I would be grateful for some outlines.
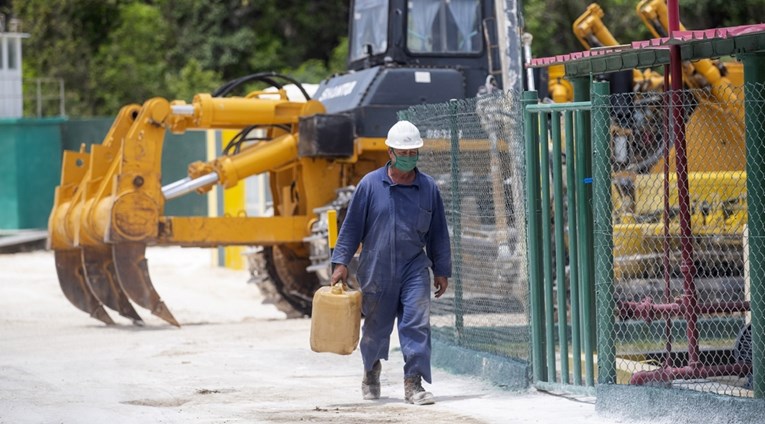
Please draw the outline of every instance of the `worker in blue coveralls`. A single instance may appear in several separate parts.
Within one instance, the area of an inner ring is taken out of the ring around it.
[[[394,319],[398,321],[398,333],[404,360],[405,402],[422,405],[435,403],[432,393],[423,389],[421,380],[431,383],[430,268],[434,276],[435,298],[441,297],[447,289],[451,270],[450,242],[441,195],[433,178],[416,169],[416,165],[423,142],[418,128],[408,121],[400,121],[391,127],[385,142],[390,160],[386,165],[366,175],[357,186],[343,222],[332,258],[334,269],[331,282],[347,281],[348,271],[347,267],[361,243],[360,261],[357,276],[362,292],[362,312],[365,317],[360,345],[365,372],[362,382],[363,398],[369,400],[380,399],[381,358],[387,360]]]

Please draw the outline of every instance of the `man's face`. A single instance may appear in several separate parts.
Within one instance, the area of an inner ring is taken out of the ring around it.
[[[395,160],[395,156],[402,157],[417,157],[419,153],[419,149],[394,149],[389,149],[389,153],[391,160]]]

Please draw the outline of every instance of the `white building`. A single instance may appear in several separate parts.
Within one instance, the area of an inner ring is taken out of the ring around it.
[[[21,39],[29,36],[18,31],[18,21],[15,19],[10,19],[6,28],[5,16],[0,15],[0,119],[5,118],[19,118],[23,116],[22,71],[22,46]]]

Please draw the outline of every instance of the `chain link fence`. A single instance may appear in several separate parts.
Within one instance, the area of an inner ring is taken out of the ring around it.
[[[635,92],[610,95],[596,88],[591,101],[562,105],[533,105],[524,110],[518,93],[497,93],[441,104],[412,107],[399,115],[417,125],[426,141],[420,157],[420,169],[436,178],[443,197],[452,238],[454,273],[447,301],[437,301],[432,306],[434,337],[446,343],[533,363],[535,381],[580,385],[602,383],[662,386],[741,397],[753,397],[753,351],[765,350],[759,337],[752,337],[750,303],[762,304],[764,299],[750,299],[749,276],[759,270],[749,269],[746,137],[762,136],[762,122],[745,125],[745,116],[765,116],[765,86],[756,84],[743,87],[682,90],[678,92]],[[538,223],[539,246],[526,246],[526,225],[533,217]],[[540,180],[530,186],[527,171],[540,174]],[[535,214],[527,217],[527,201]],[[530,199],[527,189],[539,193]]]
[[[748,219],[744,98],[743,88],[711,88],[669,92],[626,93],[603,96],[592,94],[592,128],[607,128],[608,151],[595,151],[594,155],[608,155],[611,190],[594,190],[593,205],[596,215],[611,217],[612,245],[596,243],[596,268],[613,266],[613,286],[597,286],[607,295],[598,299],[612,304],[598,309],[599,347],[613,348],[613,357],[616,384],[654,385],[743,397],[752,397],[752,342],[747,251],[747,223]],[[765,91],[762,85],[747,86],[747,95],[762,99]],[[748,107],[764,107],[750,98]]]
[[[453,255],[453,274],[447,295],[432,304],[431,317],[434,337],[442,342],[521,361],[529,360],[528,293],[526,275],[526,254],[523,181],[524,174],[522,124],[519,96],[497,92],[476,98],[440,104],[416,106],[401,112],[401,117],[417,125],[425,141],[417,167],[437,180],[443,199],[450,230]]]
[[[592,101],[542,114],[527,125],[539,128],[539,160],[541,211],[534,209],[541,228],[539,264],[530,264],[526,244],[526,170],[521,103],[517,92],[410,108],[400,115],[418,125],[427,143],[421,155],[421,169],[434,177],[440,186],[450,223],[454,260],[453,288],[447,301],[433,304],[434,336],[442,341],[480,351],[536,363],[535,380],[591,385],[593,380],[609,383],[664,386],[736,396],[752,396],[752,337],[748,283],[746,146],[745,105],[743,88],[594,95]],[[603,145],[593,140],[592,163],[574,164],[583,144],[571,142],[572,133],[590,134],[602,133]],[[593,237],[572,256],[572,218]],[[530,298],[527,269],[544,270],[531,287],[539,287],[538,315]],[[573,194],[569,184],[593,184],[591,207],[585,190],[578,204],[568,204]],[[612,271],[610,284],[588,289],[588,272],[600,281]],[[595,225],[589,228],[589,216],[570,209],[592,208]],[[539,323],[536,343],[530,335],[534,320]],[[580,280],[572,293],[572,271]],[[597,374],[598,370],[614,370],[612,377]],[[764,91],[760,85],[750,87],[748,93]],[[688,164],[678,168],[678,155]],[[585,264],[595,258],[593,272]],[[597,219],[608,216],[605,228]],[[594,178],[584,175],[591,165]],[[676,140],[685,137],[684,149]],[[763,107],[750,101],[748,107]]]

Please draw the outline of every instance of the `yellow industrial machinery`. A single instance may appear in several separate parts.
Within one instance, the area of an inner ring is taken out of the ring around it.
[[[548,91],[552,100],[557,103],[572,102],[574,97],[573,85],[571,83],[565,76],[565,67],[561,64],[553,64],[548,69]]]
[[[178,323],[156,293],[149,278],[144,252],[146,244],[197,246],[237,245],[279,245],[272,252],[272,261],[288,290],[305,290],[307,296],[318,287],[318,279],[304,270],[309,263],[303,241],[315,219],[313,209],[331,202],[336,196],[335,189],[349,184],[388,159],[380,143],[361,140],[344,159],[298,154],[298,122],[303,117],[305,125],[323,118],[324,107],[318,101],[290,102],[282,89],[279,100],[270,99],[273,93],[253,92],[244,97],[215,98],[207,94],[198,94],[190,105],[154,97],[141,106],[129,105],[121,110],[103,144],[92,146],[91,152],[64,152],[61,186],[57,188],[54,206],[50,219],[50,246],[55,252],[57,269],[62,289],[72,303],[104,322],[111,323],[101,303],[136,321],[140,320],[127,298],[174,325]],[[167,217],[162,214],[165,200],[195,190],[206,190],[216,183],[229,188],[241,179],[269,171],[274,197],[275,217]],[[191,129],[251,129],[255,126],[265,130],[268,140],[241,147],[235,154],[224,155],[210,162],[190,164],[188,178],[170,186],[160,187],[162,142],[166,131],[181,132]]]
[[[575,35],[580,42],[585,48],[590,49],[619,46],[619,42],[614,37],[602,20],[604,16],[604,12],[600,6],[596,3],[592,3],[588,7],[573,23],[572,28]],[[657,91],[661,91],[663,84],[663,77],[659,74],[649,69],[643,70],[633,69],[633,82],[636,92]]]
[[[572,30],[579,41],[587,49],[597,49],[611,47],[616,47],[620,45],[602,20],[604,12],[597,3],[593,3],[572,23]],[[573,101],[573,88],[565,76],[564,66],[559,64],[549,66],[548,73],[549,77],[548,84],[548,90],[551,94],[551,98],[556,102],[568,102]],[[634,69],[632,77],[634,92],[661,91],[663,86],[663,76],[649,69],[644,70]]]
[[[388,155],[384,140],[387,130],[397,119],[397,112],[415,104],[445,102],[474,96],[496,70],[491,67],[489,41],[482,38],[483,28],[496,13],[493,0],[469,0],[458,5],[445,1],[430,3],[395,0],[370,0],[352,3],[348,72],[324,80],[312,100],[295,79],[272,73],[254,74],[229,82],[211,94],[197,94],[190,104],[155,97],[140,105],[127,105],[120,111],[102,144],[64,154],[61,181],[49,219],[49,238],[62,291],[75,306],[107,324],[113,323],[104,305],[139,324],[143,323],[130,301],[174,325],[179,324],[155,290],[144,257],[146,245],[213,246],[238,245],[264,246],[249,262],[268,275],[266,291],[280,299],[281,310],[310,315],[312,294],[329,278],[328,229],[342,223],[343,211],[360,177],[386,163]],[[275,216],[172,217],[164,214],[165,201],[192,192],[207,192],[215,183],[225,190],[243,179],[263,173],[268,175]],[[240,130],[218,159],[190,164],[187,178],[162,187],[160,182],[163,139],[167,130],[177,133],[199,129]],[[273,92],[255,91],[243,97],[230,97],[236,89],[252,81],[279,88],[276,99]],[[301,88],[306,100],[301,102],[290,101],[281,83],[285,79]],[[402,10],[409,10],[409,20],[396,19],[389,25],[379,25],[391,16],[400,16]],[[508,65],[518,73],[521,63]]]
[[[636,148],[635,143],[639,138],[636,133],[637,129],[617,122],[611,126],[611,134],[614,141],[614,164],[617,169],[635,173],[643,173],[658,160],[656,154],[661,145],[661,138],[655,138],[648,148]],[[627,90],[633,94],[632,104],[641,108],[644,121],[650,121],[650,117],[658,116],[659,112],[655,107],[657,101],[661,103],[661,97],[656,95],[664,90],[664,79],[662,75],[650,69],[641,70],[633,69],[628,83],[622,89]],[[620,47],[618,42],[602,20],[604,12],[597,3],[593,3],[573,22],[572,29],[575,35],[585,48],[590,49]],[[641,147],[645,147],[645,140],[640,140]]]
[[[693,94],[691,112],[685,124],[689,180],[693,206],[692,227],[697,239],[696,256],[699,261],[699,274],[724,272],[739,275],[742,268],[741,237],[746,218],[745,199],[740,198],[745,186],[744,129],[743,104],[740,100],[742,81],[741,64],[734,62],[726,63],[704,59],[683,64],[683,80]],[[661,108],[667,107],[658,93],[664,91],[663,76],[649,69],[642,71],[635,69],[633,75],[631,101],[636,107],[638,119],[612,119],[611,130],[614,146],[615,182],[613,193],[615,207],[614,244],[615,273],[617,277],[655,277],[661,263],[663,228],[660,220],[663,208],[663,182],[664,162],[662,153],[663,139]],[[617,46],[618,42],[602,22],[603,11],[597,4],[593,4],[574,22],[573,31],[585,47]],[[666,0],[641,0],[635,9],[655,37],[666,37],[668,25]],[[674,180],[675,151],[672,145],[669,156],[671,176],[670,208],[677,208],[678,203]],[[671,240],[672,251],[679,249],[678,240]],[[715,240],[708,246],[706,240]]]
[[[684,83],[690,88],[701,89],[693,91],[698,104],[686,125],[688,168],[694,172],[740,171],[745,170],[744,129],[744,111],[742,99],[743,73],[740,62],[724,62],[707,59],[683,62]],[[668,29],[667,6],[665,0],[643,0],[637,4],[636,11],[655,37],[666,37]],[[674,149],[672,149],[669,162],[672,171],[675,165]],[[663,160],[654,167],[653,172],[660,172],[663,167]],[[719,127],[713,135],[709,130],[709,122]],[[709,151],[716,151],[717,155],[711,155]],[[685,30],[681,23],[680,30]]]

